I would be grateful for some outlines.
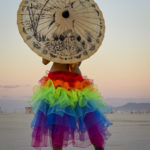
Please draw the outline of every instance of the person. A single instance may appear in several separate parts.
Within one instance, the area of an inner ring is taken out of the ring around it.
[[[107,128],[112,124],[105,116],[103,113],[103,109],[105,112],[108,107],[102,99],[100,93],[96,88],[92,80],[91,80],[86,77],[82,76],[80,69],[81,62],[74,64],[62,64],[54,62],[48,74],[39,81],[40,85],[34,86],[34,93],[32,97],[29,101],[35,114],[31,124],[32,129],[33,127],[32,136],[32,141],[31,145],[36,149],[42,150],[40,149],[43,147],[53,146],[53,150],[62,150],[62,148],[71,144],[76,147],[87,147],[92,144],[96,150],[104,150],[105,142],[110,135],[110,134]],[[43,64],[47,65],[50,61],[42,59]]]
[[[31,146],[36,149],[39,149],[50,146],[55,150],[61,150],[70,144],[75,147],[80,147],[84,148],[89,146],[92,144],[96,150],[104,150],[104,148],[106,141],[110,135],[108,128],[112,124],[103,113],[111,110],[102,99],[102,97],[96,86],[92,80],[83,75],[80,69],[81,62],[89,58],[97,52],[103,41],[105,33],[105,23],[103,14],[98,5],[94,0],[83,0],[65,1],[35,0],[22,0],[17,13],[17,23],[19,31],[24,41],[30,48],[34,52],[39,56],[43,58],[42,61],[45,65],[49,64],[50,60],[54,63],[51,68],[46,74],[46,75],[39,80],[39,84],[33,87],[33,95],[29,100],[34,116],[31,123],[32,133],[32,139]]]

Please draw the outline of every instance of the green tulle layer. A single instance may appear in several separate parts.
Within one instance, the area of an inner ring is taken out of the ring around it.
[[[78,106],[82,107],[86,106],[88,102],[92,100],[93,101],[98,101],[101,105],[105,107],[106,105],[102,99],[100,93],[91,85],[80,90],[81,89],[69,90],[64,89],[66,88],[58,87],[56,89],[52,81],[53,80],[48,80],[46,85],[43,86],[39,85],[35,86],[33,89],[34,94],[33,95],[31,99],[29,99],[29,102],[31,105],[32,106],[39,101],[43,101],[49,104],[51,108],[52,107],[58,105],[61,107],[65,108],[66,107],[70,107],[75,108],[78,103]],[[34,109],[36,109],[35,107]]]

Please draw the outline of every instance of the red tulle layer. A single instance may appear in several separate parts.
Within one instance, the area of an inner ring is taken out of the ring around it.
[[[68,90],[75,89],[80,89],[84,88],[93,84],[92,80],[90,80],[85,77],[83,77],[79,74],[70,72],[58,71],[56,72],[51,72],[47,75],[49,76],[44,76],[40,81],[41,85],[44,85],[42,86],[46,85],[46,84],[48,80],[52,80],[54,85],[57,89],[57,87],[62,87]]]

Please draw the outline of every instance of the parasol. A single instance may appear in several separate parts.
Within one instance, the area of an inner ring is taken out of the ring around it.
[[[20,33],[26,44],[37,54],[45,59],[55,62],[62,63],[76,63],[88,58],[96,52],[100,46],[102,42],[104,37],[105,27],[103,16],[101,11],[96,3],[92,0],[22,0],[18,11],[17,18],[17,22]]]

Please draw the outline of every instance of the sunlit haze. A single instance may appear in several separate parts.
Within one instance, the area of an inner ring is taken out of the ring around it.
[[[150,102],[150,8],[150,0],[96,0],[104,15],[106,26],[106,34],[102,45],[98,51],[89,59],[83,62],[81,66],[82,75],[83,74],[94,80],[106,101],[110,104],[123,104],[127,102]],[[32,88],[45,73],[51,66],[51,64],[44,66],[41,62],[41,58],[31,51],[29,47],[24,43],[18,31],[16,20],[17,18],[17,10],[21,1],[22,0],[11,1],[13,0],[1,0],[0,3],[0,64],[0,100],[3,99],[15,100],[13,99],[27,100],[32,94]]]

